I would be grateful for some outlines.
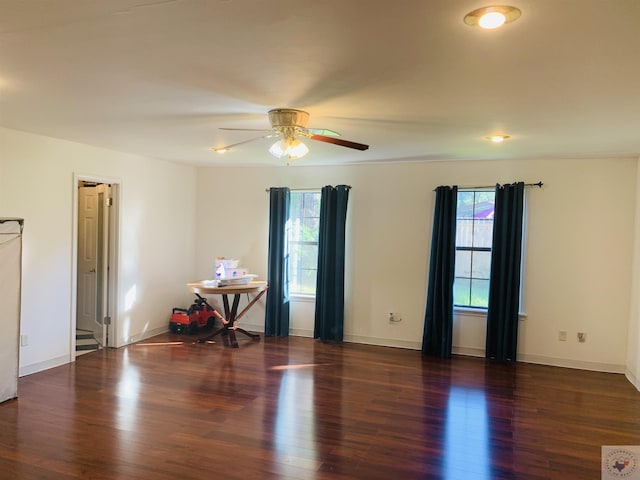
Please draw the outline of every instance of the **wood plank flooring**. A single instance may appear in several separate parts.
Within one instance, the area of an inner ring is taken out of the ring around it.
[[[81,356],[74,363],[19,379],[19,399],[0,404],[0,479],[242,479],[386,479],[492,480],[497,479],[600,479],[601,445],[640,445],[640,394],[623,376],[519,363],[508,366],[468,357],[455,357],[451,360],[422,359],[418,351],[350,344],[324,344],[307,338],[267,338],[257,342],[240,338],[240,349],[228,349],[221,344],[193,344],[194,337],[165,334],[139,344],[117,349],[104,349]]]

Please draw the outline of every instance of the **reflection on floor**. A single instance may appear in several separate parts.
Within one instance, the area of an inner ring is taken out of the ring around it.
[[[0,479],[5,479],[304,480],[580,480],[601,478],[601,446],[640,445],[640,394],[623,375],[527,364],[503,365],[480,358],[456,357],[449,360],[422,357],[419,351],[344,343],[325,343],[302,337],[239,338],[239,349],[227,347],[224,342],[198,343],[193,336],[166,333],[123,348],[103,348],[81,356],[75,362],[19,378],[19,399],[0,404]]]

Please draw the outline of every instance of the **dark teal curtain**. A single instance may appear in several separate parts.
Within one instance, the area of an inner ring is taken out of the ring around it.
[[[339,185],[335,187],[328,186],[322,187],[321,198],[316,295],[314,338],[318,338],[322,341],[343,341],[344,310],[344,281],[345,259],[345,235],[347,206],[350,187],[345,185]]]
[[[289,218],[290,190],[286,188],[274,188],[270,188],[269,227],[268,265],[268,287],[265,317],[265,336],[288,336],[289,330],[290,307],[288,289],[288,245],[286,227]]]
[[[439,186],[436,190],[436,196],[431,249],[429,279],[425,320],[422,347],[422,354],[444,358],[450,358],[452,346],[453,304],[453,288],[455,273],[456,215],[457,203],[457,186]]]
[[[517,353],[518,321],[520,290],[524,194],[524,182],[496,187],[489,299],[487,319],[486,348],[486,357],[503,362],[515,362]]]

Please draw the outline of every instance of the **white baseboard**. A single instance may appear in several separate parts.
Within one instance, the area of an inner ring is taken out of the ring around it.
[[[624,373],[626,369],[625,365],[612,364],[599,362],[592,362],[588,361],[549,357],[537,355],[523,354],[518,355],[518,361],[537,364],[584,370],[596,371],[610,373]]]
[[[45,361],[23,366],[19,368],[19,377],[21,377],[39,372],[45,370],[63,365],[70,363],[70,359],[69,355],[62,356],[51,359]]]
[[[560,367],[603,372],[610,373],[625,373],[626,367],[623,365],[568,359],[550,357],[538,355],[525,354],[521,354],[517,356],[520,362],[537,364]],[[421,350],[422,346],[421,342],[382,338],[345,334],[344,341],[354,343],[419,350]],[[486,357],[484,348],[453,346],[452,353],[456,355],[469,356],[482,358]],[[299,330],[291,329],[290,335],[297,336],[312,337],[314,332],[306,330]],[[640,390],[640,381],[627,372],[627,377],[632,384]]]
[[[626,368],[625,375],[626,377],[633,386],[639,391],[640,391],[640,380],[631,372],[627,369]]]
[[[72,360],[69,355],[65,355],[44,361],[20,367],[19,370],[18,376],[21,377],[70,363],[75,360],[75,352]],[[168,331],[168,327],[160,327],[155,329],[146,331],[134,336],[130,337],[129,342],[118,346],[118,348],[136,342],[164,333]]]
[[[640,381],[623,365],[558,358],[527,354],[519,354],[518,361],[529,363],[576,369],[625,374],[626,378],[640,391]],[[358,335],[344,334],[344,342],[417,350],[421,350],[421,342],[395,339],[380,338]],[[46,361],[20,367],[19,372],[20,377],[28,375],[69,363],[69,355],[51,359]],[[469,347],[452,346],[452,354],[476,357],[485,357],[484,349]],[[128,344],[138,342],[169,331],[166,327],[155,328],[130,337]],[[291,328],[290,336],[313,338],[313,330]],[[243,323],[241,327],[248,331],[264,333],[264,324],[255,324]]]
[[[309,338],[313,338],[313,330],[303,329],[290,328],[290,335],[295,336]]]
[[[522,362],[567,368],[614,373],[625,373],[626,367],[622,365],[550,357],[538,355],[524,354],[518,355],[518,361]],[[421,341],[412,341],[345,334],[344,337],[344,342],[401,348],[416,350],[421,350],[422,346]],[[453,346],[452,353],[458,355],[485,358],[485,353],[484,348]],[[290,328],[290,335],[304,337],[313,338],[313,330]],[[264,331],[263,325],[245,325],[242,327],[251,331]],[[630,374],[628,372],[627,377],[636,387],[640,386],[640,381],[629,378]]]
[[[135,335],[131,336],[127,341],[116,343],[115,348],[120,348],[140,341],[145,340],[154,336],[159,335],[165,333],[169,331],[168,325],[166,326],[160,327],[150,330],[145,331]]]
[[[402,348],[414,350],[421,350],[421,342],[410,341],[395,339],[381,338],[357,335],[345,334],[344,337],[344,341],[346,342],[362,344],[390,347]]]
[[[482,358],[485,357],[485,351],[484,349],[469,347],[464,347],[452,346],[452,354],[465,356],[480,357]]]
[[[518,354],[518,361],[521,362],[568,368],[613,373],[625,373],[625,366],[621,365],[596,362],[550,357],[538,355],[524,354]],[[460,347],[453,346],[452,351],[453,354],[477,357],[485,357],[485,350],[480,348]]]
[[[248,322],[242,321],[238,323],[238,327],[239,326],[244,329],[251,332],[262,333],[264,332],[264,323],[260,324],[252,324]]]
[[[344,334],[343,341],[349,343],[353,343],[402,348],[417,350],[421,350],[421,343],[419,342],[394,339],[380,338],[365,336],[346,334]],[[290,328],[289,335],[298,337],[313,338],[313,330],[296,328]],[[242,328],[252,332],[264,332],[264,325],[254,325],[246,323],[242,323]]]
[[[346,334],[343,335],[343,342],[371,345],[419,350],[421,349],[421,343],[417,342],[394,339],[380,338],[365,336]],[[290,328],[290,335],[309,338],[313,338],[313,330]]]
[[[129,337],[129,341],[122,345],[119,345],[119,347],[135,343],[155,336],[169,331],[168,326],[159,327],[154,329],[145,331],[133,336]]]

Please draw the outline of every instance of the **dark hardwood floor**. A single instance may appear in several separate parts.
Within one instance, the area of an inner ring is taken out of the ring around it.
[[[418,351],[350,344],[325,344],[306,338],[266,338],[258,342],[239,338],[240,349],[228,349],[221,344],[192,344],[194,337],[165,334],[140,344],[118,349],[99,350],[79,357],[75,363],[20,378],[19,399],[0,404],[0,479],[9,479],[395,479],[481,480],[486,479],[600,479],[601,445],[640,445],[640,393],[621,375],[581,371],[521,363],[508,366],[460,356],[448,361],[421,358]],[[185,344],[169,345],[160,343],[175,341]]]

